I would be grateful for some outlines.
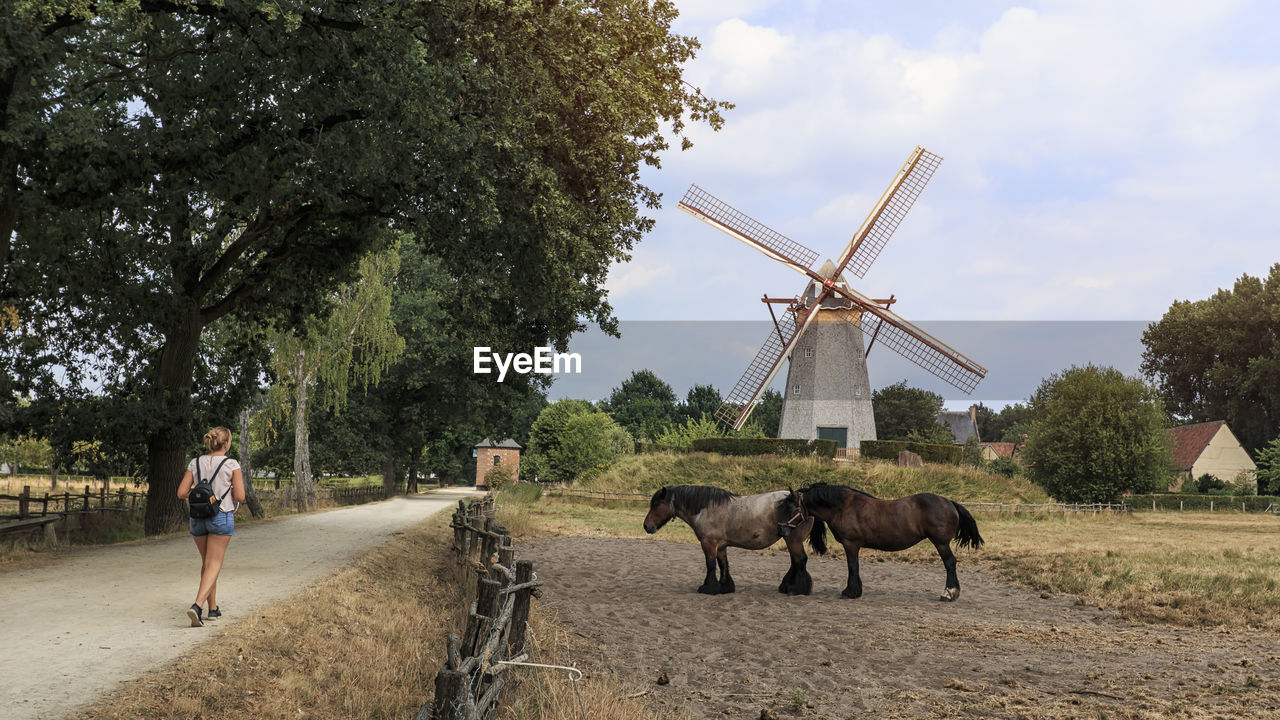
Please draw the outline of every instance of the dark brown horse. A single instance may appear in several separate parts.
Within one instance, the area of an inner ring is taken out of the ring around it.
[[[781,506],[795,492],[786,490],[747,496],[740,496],[722,489],[708,486],[675,486],[661,488],[652,496],[650,509],[644,520],[644,528],[649,535],[655,533],[673,517],[678,517],[692,528],[704,552],[706,563],[706,577],[698,592],[706,594],[734,593],[735,586],[729,572],[727,546],[756,550],[772,546],[779,538],[785,538],[791,561],[790,567],[778,588],[779,592],[794,595],[809,595],[813,583],[806,569],[807,557],[803,547],[804,538],[811,529],[811,522],[797,511],[784,512]],[[718,564],[720,575],[715,577]]]
[[[950,547],[953,538],[962,547],[978,548],[983,542],[973,516],[958,503],[930,493],[922,493],[891,501],[880,500],[866,493],[843,486],[820,483],[792,492],[783,504],[783,512],[801,512],[814,520],[810,536],[811,545],[818,554],[825,554],[825,526],[830,526],[833,537],[846,549],[849,582],[841,595],[855,599],[862,595],[862,583],[859,575],[858,554],[862,547],[885,551],[901,551],[927,539],[933,543],[946,569],[946,586],[940,600],[953,602],[959,595],[959,584],[956,572],[956,559]]]

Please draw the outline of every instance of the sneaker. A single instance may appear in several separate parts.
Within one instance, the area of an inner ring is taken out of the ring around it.
[[[210,608],[207,614],[206,619],[210,620],[219,619],[222,615],[219,608]]]
[[[202,627],[204,623],[202,619],[202,608],[198,605],[193,604],[187,611],[187,614],[191,622],[191,627]]]

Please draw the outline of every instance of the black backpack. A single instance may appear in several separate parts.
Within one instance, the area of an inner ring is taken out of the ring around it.
[[[213,479],[216,478],[222,467],[230,458],[224,457],[223,461],[219,464],[209,479],[202,479],[200,473],[200,457],[196,461],[196,482],[188,497],[189,513],[190,518],[205,519],[216,516],[220,511],[220,506],[223,498],[216,497],[212,485]]]

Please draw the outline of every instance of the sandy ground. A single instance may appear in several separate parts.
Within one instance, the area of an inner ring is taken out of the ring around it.
[[[217,587],[223,618],[192,629],[184,612],[195,594],[199,571],[199,555],[190,536],[71,551],[50,566],[0,573],[0,718],[18,720],[74,717],[77,706],[90,703],[117,685],[175,660],[188,650],[219,635],[236,631],[237,619],[279,601],[335,572],[404,528],[409,527],[475,491],[450,489],[432,493],[237,527]],[[299,612],[323,612],[317,608],[299,608]]]
[[[546,584],[544,602],[596,650],[578,661],[587,671],[617,674],[635,695],[649,695],[699,718],[758,718],[765,709],[776,718],[933,717],[1158,717],[1182,710],[1190,717],[1280,717],[1280,638],[1248,630],[1193,630],[1133,624],[1105,610],[1077,605],[1071,597],[1051,597],[1001,580],[966,551],[960,555],[961,596],[955,604],[937,601],[945,579],[941,565],[876,562],[890,554],[863,552],[864,597],[856,601],[838,597],[847,576],[843,559],[810,558],[814,595],[788,598],[775,590],[788,565],[785,553],[728,551],[737,593],[715,597],[695,593],[705,571],[700,549],[694,544],[595,538],[568,538],[518,543],[519,557],[533,560]]]

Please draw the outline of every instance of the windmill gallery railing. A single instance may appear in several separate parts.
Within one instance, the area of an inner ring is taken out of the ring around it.
[[[515,561],[510,533],[495,522],[493,496],[486,496],[483,500],[469,504],[462,500],[453,516],[454,548],[459,564],[476,567],[479,577],[464,634],[450,633],[446,645],[447,661],[435,678],[435,699],[419,711],[415,720],[486,720],[495,717],[500,698],[510,682],[509,667],[527,662],[526,631],[532,597],[539,595],[540,581],[534,578],[531,561]]]

